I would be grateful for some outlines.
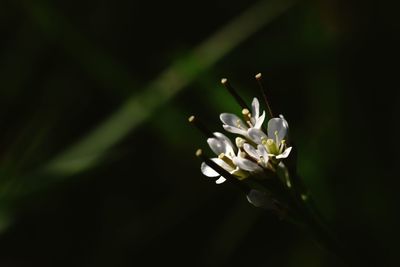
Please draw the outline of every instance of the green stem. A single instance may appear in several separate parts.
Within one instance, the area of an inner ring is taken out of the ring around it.
[[[349,258],[350,254],[346,252],[326,225],[325,221],[317,210],[300,179],[297,175],[294,176],[290,174],[288,169],[281,163],[279,166],[279,171],[277,172],[280,177],[285,183],[291,194],[294,201],[295,206],[294,208],[304,222],[304,227],[306,231],[311,233],[318,244],[333,254],[338,258],[350,263],[355,262]]]

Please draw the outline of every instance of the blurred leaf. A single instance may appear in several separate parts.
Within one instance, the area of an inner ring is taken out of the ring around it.
[[[103,157],[105,152],[123,138],[136,127],[148,118],[158,106],[163,104],[192,81],[201,73],[214,64],[244,41],[251,35],[288,9],[294,2],[290,0],[283,1],[262,1],[251,7],[194,49],[192,53],[185,57],[174,62],[162,73],[141,93],[133,96],[113,114],[91,133],[82,140],[51,161],[48,165],[44,167],[44,171],[60,175],[71,175],[83,171],[97,163]]]

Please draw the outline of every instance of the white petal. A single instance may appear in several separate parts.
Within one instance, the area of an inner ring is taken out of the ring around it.
[[[260,144],[260,145],[257,146],[257,152],[259,155],[265,157],[263,158],[268,158],[268,153],[265,147],[265,146]]]
[[[248,128],[244,122],[237,116],[235,114],[227,113],[222,113],[220,116],[220,120],[226,125],[245,130],[249,129]]]
[[[260,158],[258,152],[257,154],[257,150],[254,147],[247,143],[246,142],[243,146],[244,151],[253,158],[257,160]]]
[[[220,178],[215,181],[216,184],[220,184],[226,181],[226,179],[225,178],[221,176],[222,177],[218,177]]]
[[[258,144],[261,144],[263,139],[267,139],[267,136],[262,130],[254,128],[250,128],[247,133],[248,133],[249,138],[253,141]]]
[[[219,139],[220,139],[227,143],[232,147],[233,147],[233,143],[231,141],[227,136],[222,133],[218,132],[214,132],[213,134]]]
[[[252,102],[252,117],[256,119],[258,119],[259,115],[259,102],[257,98],[254,98]]]
[[[232,142],[229,140],[230,139],[221,133],[215,132],[213,135],[217,137],[208,138],[207,141],[211,149],[216,155],[221,155],[219,154],[223,153],[227,155],[231,155],[231,156],[235,154],[234,148]]]
[[[263,114],[258,118],[257,118],[255,123],[254,128],[261,129],[263,123],[265,119],[265,111],[263,111]]]
[[[223,134],[218,132],[213,132],[214,136],[215,136],[226,144],[225,148],[226,148],[225,152],[222,153],[229,154],[235,154],[236,147],[235,147],[231,141],[227,136]]]
[[[288,130],[289,126],[286,120],[282,114],[279,115],[279,117],[283,120],[283,124]]]
[[[264,166],[266,166],[269,160],[269,156],[267,151],[264,145],[258,145],[257,147],[257,151],[259,155],[263,157],[263,162]]]
[[[247,159],[238,157],[235,157],[233,160],[234,163],[241,169],[247,171],[253,172],[257,172],[262,171],[262,168],[257,164]]]
[[[290,148],[285,149],[285,151],[281,154],[275,157],[278,159],[288,158],[286,157],[288,157],[292,149],[292,147],[288,147]]]
[[[211,149],[216,155],[220,155],[221,153],[225,153],[226,149],[226,143],[216,138],[209,138],[208,137],[207,142]]]
[[[203,162],[201,165],[201,170],[204,175],[208,177],[216,177],[220,175],[220,174],[215,171],[215,170],[210,167],[205,163]]]
[[[281,118],[273,118],[268,121],[268,138],[270,138],[274,140],[274,142],[276,138],[275,136],[275,132],[279,133],[278,134],[278,142],[280,143],[281,140],[284,139],[287,133],[288,127],[286,120]]]
[[[223,128],[227,131],[235,134],[239,134],[243,136],[247,137],[247,130],[243,130],[238,128],[226,125],[223,125]]]

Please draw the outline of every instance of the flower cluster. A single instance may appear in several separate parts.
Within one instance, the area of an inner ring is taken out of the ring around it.
[[[245,108],[242,110],[243,120],[234,114],[228,113],[221,113],[220,118],[223,124],[223,128],[228,132],[239,135],[235,140],[235,146],[227,136],[219,132],[214,132],[212,137],[207,138],[207,142],[211,149],[217,156],[211,160],[240,180],[244,179],[253,174],[263,172],[264,168],[274,170],[274,166],[282,159],[288,157],[292,148],[288,146],[286,139],[288,131],[288,123],[282,115],[276,118],[271,118],[267,124],[266,133],[263,126],[266,116],[265,111],[260,112],[260,104],[257,98],[254,98],[251,107],[251,112]],[[224,182],[227,179],[203,161],[201,166],[201,170],[204,175],[210,177],[219,177],[215,182],[219,184]]]
[[[261,83],[261,74],[256,74],[256,78],[259,84],[268,112],[262,111],[258,99],[254,97],[250,108],[226,80],[222,78],[222,83],[242,108],[241,116],[229,113],[219,114],[224,130],[236,136],[233,143],[225,134],[218,132],[212,132],[193,116],[188,119],[206,135],[208,144],[217,157],[210,158],[203,154],[201,149],[197,150],[196,155],[202,159],[201,171],[206,176],[215,178],[216,184],[221,184],[227,180],[238,187],[245,194],[248,201],[256,207],[265,209],[274,213],[282,219],[286,219],[313,232],[317,240],[325,243],[327,248],[341,251],[340,247],[324,225],[324,220],[316,209],[309,192],[296,170],[296,157],[285,160],[291,154],[292,148],[288,140],[288,124],[283,115],[273,116],[265,91]],[[267,123],[263,124],[269,114]]]

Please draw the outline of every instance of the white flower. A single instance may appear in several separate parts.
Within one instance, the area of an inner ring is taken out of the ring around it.
[[[239,152],[239,156],[235,157],[233,160],[234,163],[242,170],[244,170],[250,172],[261,172],[262,170],[262,168],[256,163],[250,160],[245,158],[245,153],[241,152]]]
[[[262,166],[263,168],[267,168],[269,157],[268,153],[265,147],[262,145],[261,144],[257,146],[257,149],[256,149],[251,145],[247,143],[246,142],[243,146],[244,151],[251,157],[256,160],[258,164]]]
[[[265,117],[265,110],[260,117],[260,107],[258,99],[254,98],[252,102],[252,111],[251,113],[245,108],[242,112],[245,118],[245,122],[234,114],[228,113],[223,113],[220,115],[220,119],[223,123],[223,127],[226,131],[248,137],[248,130],[253,128],[260,129],[264,121]]]
[[[287,158],[291,151],[292,147],[287,147],[285,138],[286,138],[288,130],[288,124],[284,117],[281,114],[279,118],[273,118],[268,121],[267,135],[260,129],[254,128],[248,129],[248,134],[249,138],[257,144],[262,145],[266,150],[269,156],[274,158],[279,159]]]
[[[221,133],[215,132],[214,135],[216,137],[208,138],[207,141],[211,149],[219,157],[210,159],[213,161],[231,174],[239,179],[245,179],[249,174],[249,172],[260,171],[261,169],[257,164],[243,157],[242,152],[238,151],[237,150],[227,136]],[[217,184],[223,183],[226,179],[213,169],[203,162],[201,166],[201,170],[204,175],[210,177],[216,177],[220,176],[216,181]]]

